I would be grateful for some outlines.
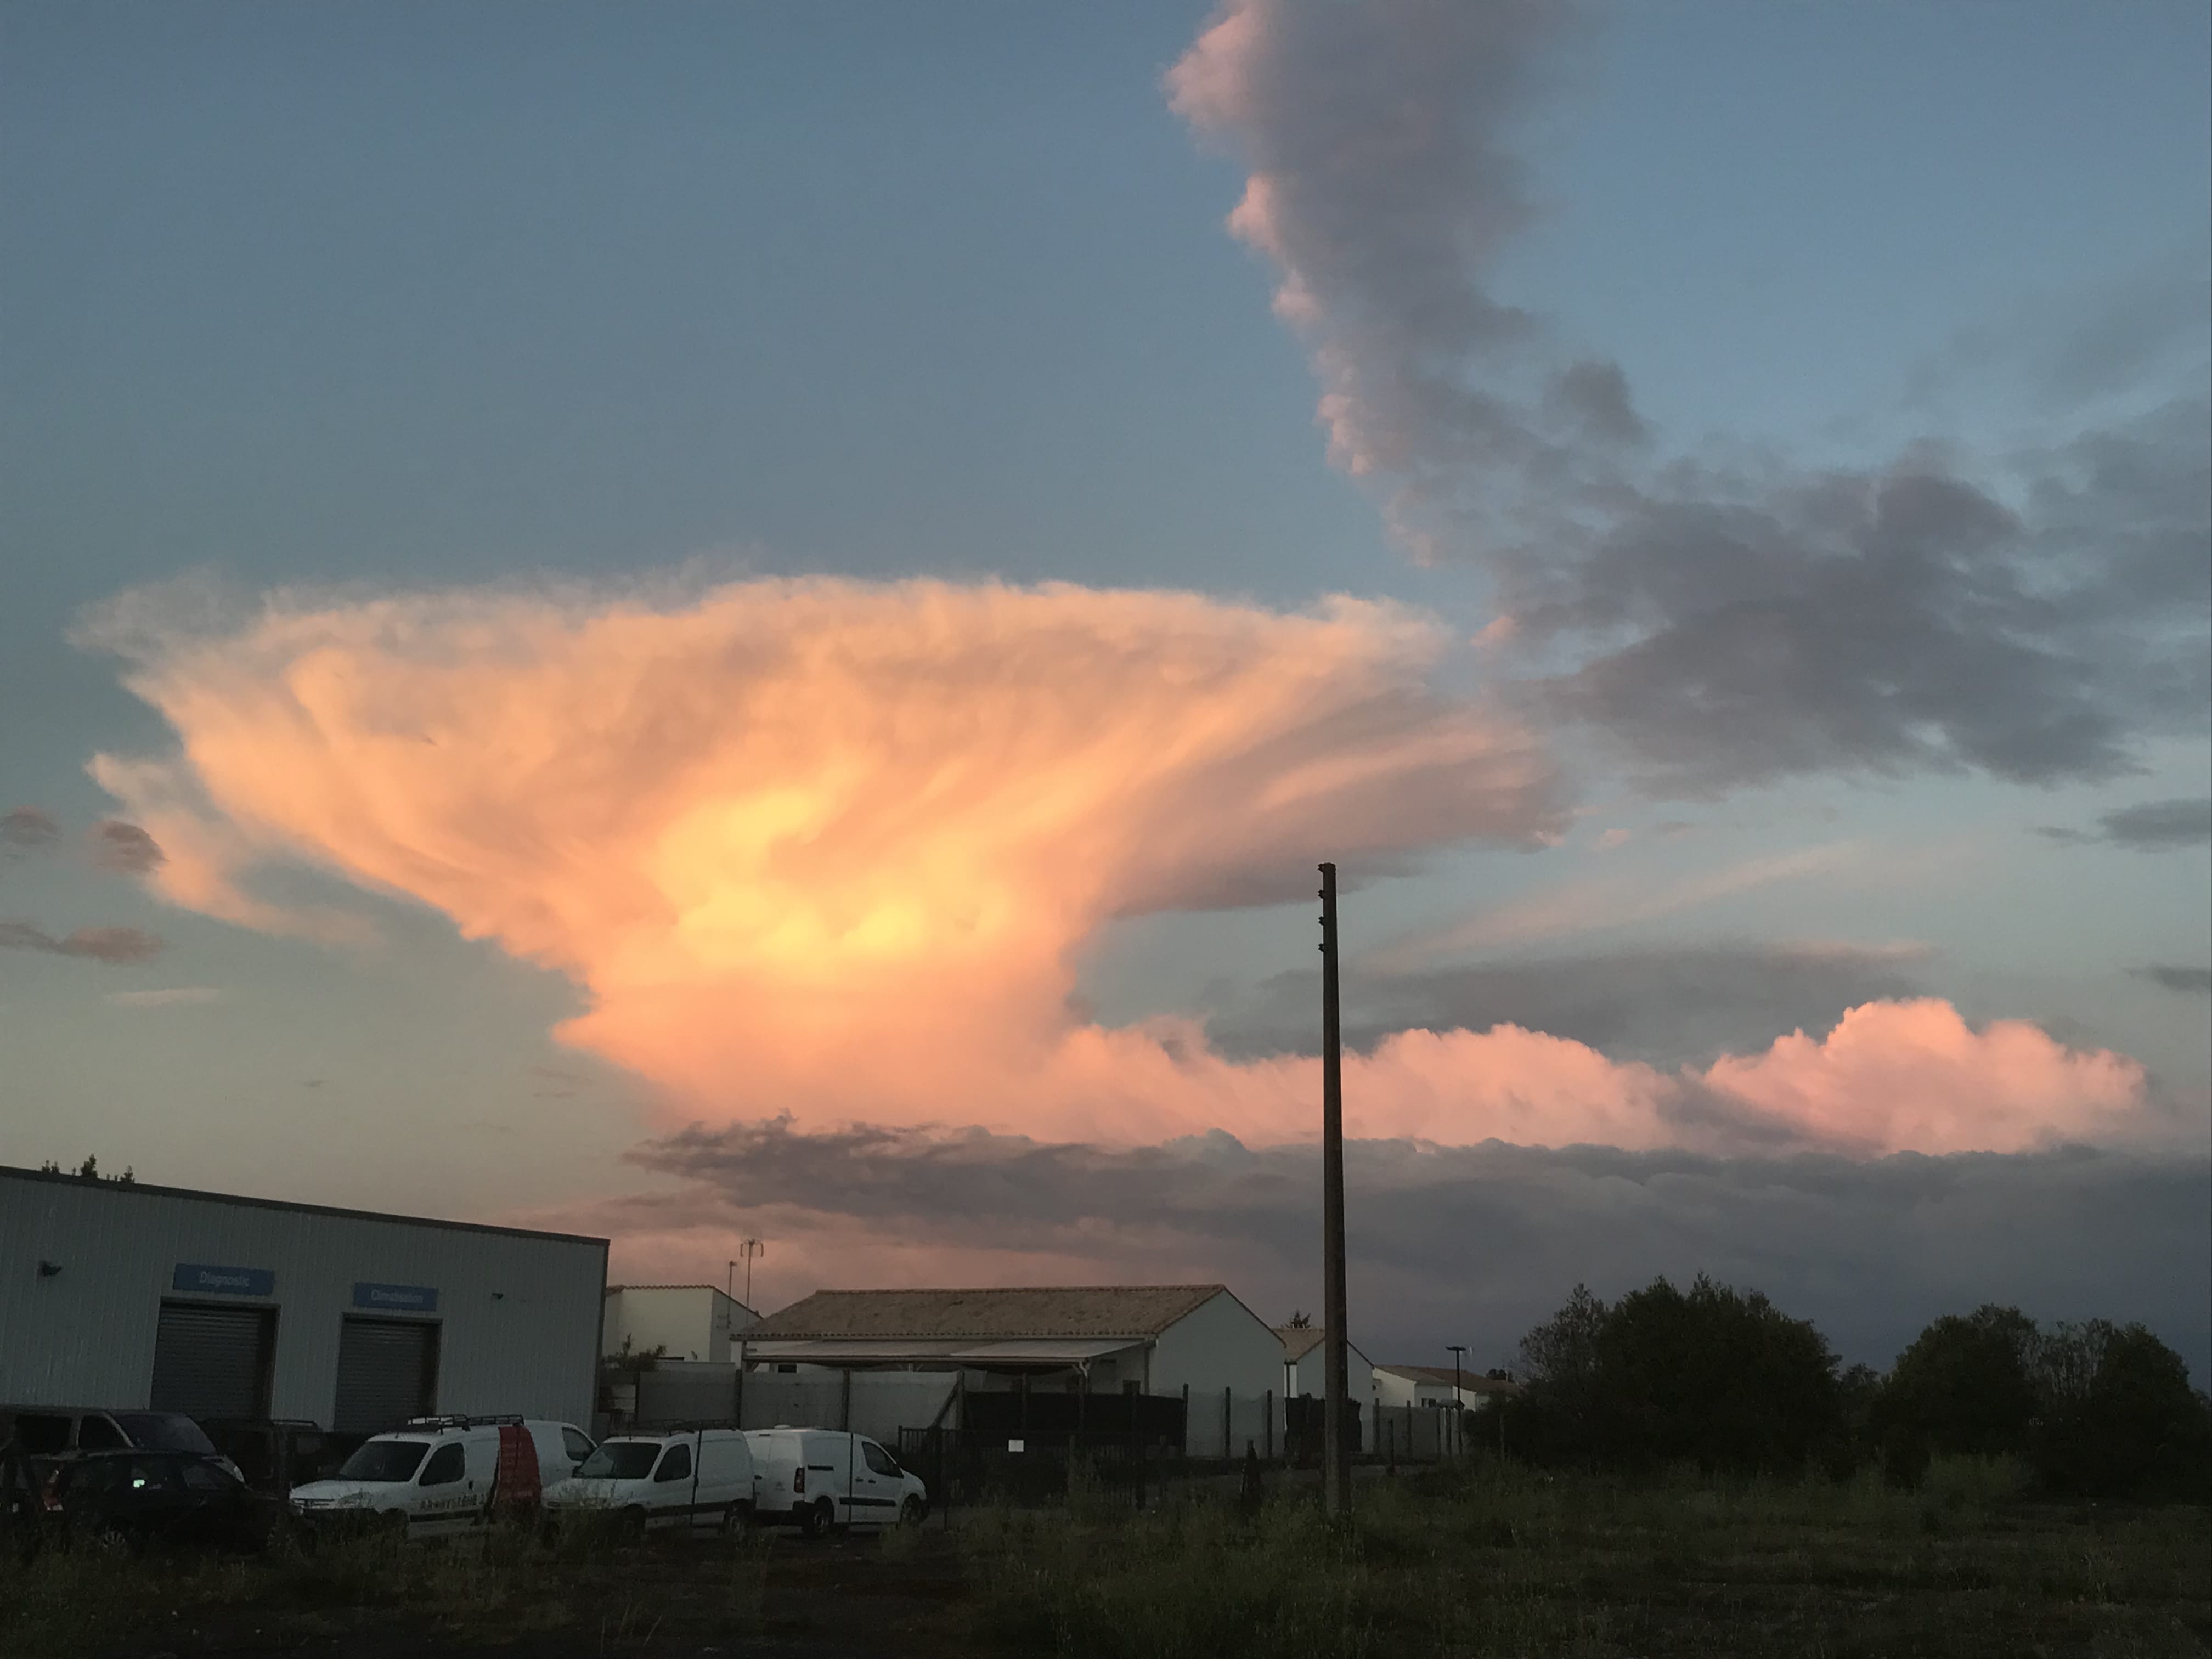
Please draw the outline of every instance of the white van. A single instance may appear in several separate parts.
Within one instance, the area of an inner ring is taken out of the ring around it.
[[[371,1437],[348,1458],[333,1478],[294,1487],[290,1504],[303,1522],[325,1523],[383,1515],[404,1519],[409,1537],[432,1537],[483,1525],[496,1499],[529,1502],[569,1476],[595,1449],[591,1439],[574,1425],[517,1418],[439,1417],[413,1419],[404,1428]]]
[[[619,1436],[603,1441],[571,1477],[545,1489],[544,1502],[550,1510],[598,1510],[631,1518],[644,1528],[735,1528],[749,1518],[754,1504],[754,1463],[745,1435],[735,1430],[705,1430],[661,1434]]]
[[[811,1537],[834,1527],[918,1522],[927,1513],[928,1492],[920,1478],[904,1470],[889,1451],[871,1438],[855,1433],[810,1428],[780,1428],[747,1431],[756,1475],[755,1520],[763,1524],[794,1524]]]

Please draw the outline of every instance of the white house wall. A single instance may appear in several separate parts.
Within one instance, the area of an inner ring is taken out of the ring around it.
[[[1273,1331],[1228,1291],[1219,1292],[1158,1335],[1150,1358],[1150,1393],[1174,1395],[1188,1384],[1194,1401],[1203,1395],[1218,1398],[1224,1386],[1238,1395],[1260,1396],[1281,1389],[1283,1346]]]
[[[605,1263],[604,1242],[255,1204],[219,1197],[0,1172],[0,1402],[142,1407],[149,1401],[159,1310],[165,1300],[210,1300],[276,1310],[271,1414],[329,1425],[334,1413],[341,1319],[371,1310],[353,1305],[356,1285],[434,1287],[439,1324],[436,1409],[458,1413],[520,1413],[583,1424],[590,1422]],[[182,1263],[260,1269],[274,1274],[269,1296],[215,1298],[179,1294],[173,1276]]]
[[[756,1321],[748,1310],[712,1286],[626,1286],[610,1291],[601,1352],[609,1355],[620,1352],[626,1338],[633,1352],[648,1352],[659,1346],[672,1359],[720,1364],[733,1361],[731,1340],[732,1329],[742,1330]]]

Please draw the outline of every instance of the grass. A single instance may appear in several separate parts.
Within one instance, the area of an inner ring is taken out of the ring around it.
[[[1960,1462],[1936,1469],[1918,1493],[1891,1492],[1871,1476],[1845,1483],[1667,1480],[1632,1482],[1482,1466],[1363,1485],[1350,1527],[1328,1526],[1309,1492],[1279,1492],[1251,1514],[1228,1502],[1173,1502],[1143,1517],[997,1510],[981,1516],[962,1540],[979,1589],[975,1635],[1011,1651],[1054,1652],[1077,1659],[1357,1656],[1876,1655],[2203,1655],[2212,1638],[2212,1528],[2203,1510],[2057,1510],[2021,1504],[2021,1472],[2007,1463]]]
[[[2149,1659],[2212,1653],[2212,1512],[2202,1508],[2063,1508],[2029,1504],[2016,1466],[1963,1461],[1938,1465],[1917,1492],[1892,1492],[1871,1476],[1844,1482],[1566,1476],[1491,1464],[1363,1480],[1351,1524],[1330,1525],[1308,1486],[1273,1475],[1265,1501],[1248,1509],[1230,1492],[1171,1491],[1139,1515],[1120,1495],[1079,1479],[1065,1503],[1041,1510],[992,1507],[963,1514],[960,1526],[808,1544],[775,1532],[697,1540],[637,1540],[607,1526],[569,1526],[550,1536],[514,1525],[433,1546],[368,1535],[242,1561],[183,1557],[136,1561],[61,1552],[0,1567],[0,1652],[87,1656],[128,1651],[232,1652],[342,1637],[353,1652],[478,1651],[517,1644],[532,1654],[653,1653],[772,1638],[781,1651],[1063,1655],[1068,1659],[1298,1659],[1802,1654],[1835,1659],[1909,1655],[2073,1655]]]

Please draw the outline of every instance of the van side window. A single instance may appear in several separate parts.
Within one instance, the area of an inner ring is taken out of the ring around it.
[[[110,1419],[102,1415],[88,1414],[80,1419],[78,1428],[78,1448],[82,1450],[106,1450],[129,1449],[130,1442]]]
[[[464,1446],[459,1442],[453,1442],[437,1449],[425,1464],[417,1484],[426,1486],[450,1484],[461,1480],[465,1468]]]
[[[562,1441],[566,1455],[570,1462],[580,1464],[591,1455],[594,1449],[592,1442],[575,1428],[564,1426],[562,1431]]]
[[[654,1477],[655,1482],[667,1482],[690,1479],[692,1470],[692,1459],[689,1446],[677,1445],[669,1448],[661,1459]]]
[[[879,1476],[897,1477],[902,1472],[900,1468],[884,1449],[872,1442],[863,1440],[860,1444],[866,1466],[870,1471]]]

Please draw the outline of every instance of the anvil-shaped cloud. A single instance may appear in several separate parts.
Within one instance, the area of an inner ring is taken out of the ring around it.
[[[128,683],[178,731],[182,749],[167,760],[95,759],[93,770],[168,855],[144,878],[171,901],[258,928],[335,933],[349,918],[278,906],[252,890],[257,866],[291,860],[436,908],[470,936],[571,977],[590,1003],[560,1034],[659,1083],[674,1119],[980,1125],[1043,1138],[1127,1146],[1216,1127],[1261,1143],[1299,1138],[1312,1121],[1318,1079],[1309,1058],[1225,1059],[1186,1021],[1109,1030],[1071,1013],[1077,948],[1114,916],[1296,898],[1322,856],[1372,870],[1456,842],[1538,843],[1563,822],[1550,764],[1512,720],[1436,683],[1450,636],[1418,612],[1344,599],[1299,615],[1177,592],[825,580],[747,581],[680,596],[440,592],[369,599],[274,595],[252,613],[199,621],[173,591],[125,594],[87,622],[84,638],[125,657]],[[2142,1069],[2118,1055],[2070,1051],[2028,1024],[1972,1030],[1946,1003],[1867,1005],[1822,1042],[1799,1036],[1695,1074],[1616,1063],[1583,1044],[1521,1029],[1401,1032],[1352,1061],[1347,1087],[1354,1132],[1449,1142],[2012,1149],[2106,1133],[2140,1104]]]

